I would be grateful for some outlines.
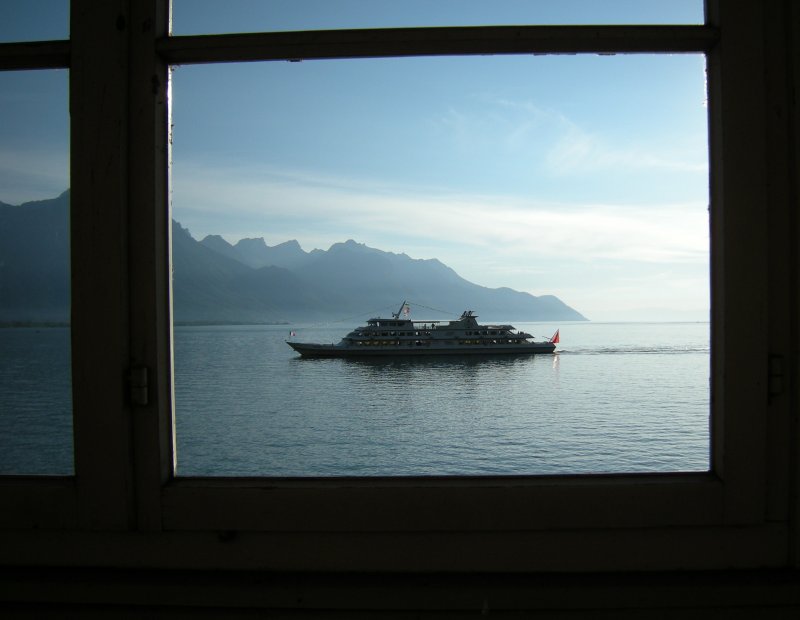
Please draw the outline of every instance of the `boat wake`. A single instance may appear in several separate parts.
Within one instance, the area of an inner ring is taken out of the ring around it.
[[[700,346],[674,345],[676,346],[664,345],[649,347],[633,346],[596,347],[586,348],[579,347],[566,349],[562,348],[558,350],[557,354],[562,355],[603,355],[628,354],[710,354],[710,348],[708,345]]]

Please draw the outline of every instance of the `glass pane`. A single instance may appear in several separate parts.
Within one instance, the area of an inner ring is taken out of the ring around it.
[[[173,32],[177,35],[216,33],[331,29],[498,25],[663,24],[703,24],[703,0],[678,0],[667,2],[660,0],[439,0],[407,0],[403,2],[388,0],[233,0],[222,2],[218,0],[173,0]]]
[[[5,42],[60,40],[69,38],[69,0],[3,0],[0,4],[0,43]]]
[[[73,459],[70,346],[69,187],[68,71],[2,72],[0,75],[0,134],[0,474],[73,474]]]
[[[709,370],[708,155],[703,56],[619,56],[420,58],[181,67],[174,70],[173,233],[177,468],[181,475],[352,475],[517,474],[707,470],[708,462]],[[287,342],[335,343],[375,316],[383,319],[349,336],[372,357],[353,359],[301,358]],[[556,354],[531,355],[499,348],[521,344],[520,330],[546,346],[559,329]],[[453,355],[419,354],[442,344],[436,336],[464,349]],[[464,310],[474,310],[482,327],[452,324]]]

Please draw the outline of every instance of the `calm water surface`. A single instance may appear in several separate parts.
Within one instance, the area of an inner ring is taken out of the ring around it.
[[[0,474],[31,474],[70,475],[74,472],[70,356],[70,329],[64,328],[0,328]]]
[[[602,472],[707,471],[709,455],[709,366],[708,323],[626,324],[561,324],[561,344],[557,355],[510,357],[441,357],[382,360],[302,359],[285,344],[290,328],[267,326],[177,327],[175,335],[175,374],[178,475],[332,476],[538,474]],[[338,327],[295,327],[297,340],[335,342],[349,329]],[[538,336],[550,336],[556,326],[531,323],[516,325]]]
[[[231,326],[177,327],[175,331],[175,391],[178,475],[357,476],[412,475],[549,474],[600,472],[667,472],[708,470],[709,445],[709,368],[708,323],[635,324],[578,323],[557,325],[532,323],[516,325],[542,338],[561,328],[561,343],[557,355],[474,358],[435,357],[368,361],[301,358],[285,344],[290,328],[279,326]],[[8,329],[0,329],[0,474],[73,474],[73,459],[68,328]],[[298,340],[336,342],[352,325],[294,327]]]

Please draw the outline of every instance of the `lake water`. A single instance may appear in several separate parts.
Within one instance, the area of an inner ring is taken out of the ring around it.
[[[548,337],[560,326],[561,340],[557,355],[471,358],[440,357],[369,361],[301,358],[285,344],[290,328],[282,326],[222,326],[175,328],[175,391],[178,475],[252,476],[501,475],[705,471],[709,463],[709,328],[707,323],[587,323],[553,324],[519,323],[515,326],[540,337]],[[0,329],[0,473],[67,474],[73,473],[68,329]],[[297,340],[334,342],[353,326],[293,326]]]
[[[70,475],[74,472],[72,423],[70,329],[65,327],[46,328],[0,328],[0,474],[39,474]]]
[[[537,356],[445,357],[361,360],[301,358],[285,344],[290,328],[269,326],[179,327],[175,333],[175,384],[178,475],[366,476],[417,475],[510,475],[578,473],[706,471],[709,464],[709,325],[705,323],[620,324],[580,323],[558,325],[521,323],[516,326],[542,338],[561,328],[559,354]],[[351,326],[293,327],[299,341],[336,342]]]

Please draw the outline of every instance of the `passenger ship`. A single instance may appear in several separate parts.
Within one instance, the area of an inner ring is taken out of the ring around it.
[[[366,326],[359,327],[349,333],[337,344],[306,343],[287,341],[288,345],[305,357],[352,357],[369,356],[446,355],[529,354],[553,353],[559,341],[558,331],[547,341],[535,342],[530,334],[516,330],[512,325],[480,325],[474,312],[466,309],[457,320],[444,321],[430,320],[412,320],[408,318],[409,306],[405,301],[399,311],[392,314],[392,319],[376,318],[369,319]]]

